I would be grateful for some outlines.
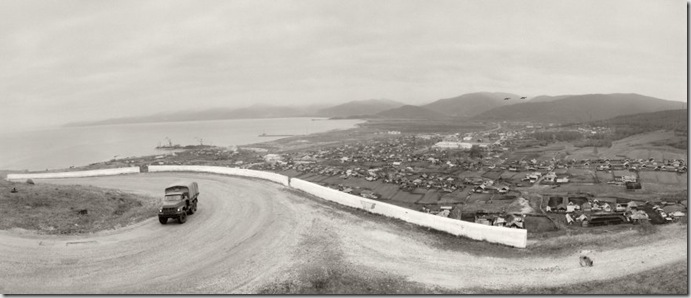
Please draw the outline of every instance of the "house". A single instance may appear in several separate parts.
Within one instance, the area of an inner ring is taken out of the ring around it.
[[[627,207],[626,205],[627,210],[636,209],[638,209],[638,204],[634,201],[630,201],[629,203],[628,201]]]
[[[264,159],[267,163],[274,164],[278,162],[283,160],[282,156],[281,156],[277,154],[268,154],[264,156]]]
[[[556,179],[556,183],[567,183],[569,182],[569,178],[567,177],[561,177]]]
[[[624,175],[623,177],[622,175],[623,182],[637,182],[637,177],[634,175]]]
[[[637,177],[633,175],[614,175],[613,177],[615,182],[625,182],[623,183],[630,182],[637,182]]]
[[[581,210],[583,210],[585,212],[590,212],[592,207],[592,206],[590,202],[586,202],[581,205]]]
[[[295,160],[294,161],[295,164],[307,164],[316,163],[317,161],[315,158],[308,155],[303,156]]]

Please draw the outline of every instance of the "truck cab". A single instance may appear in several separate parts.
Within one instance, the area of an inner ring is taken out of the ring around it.
[[[198,197],[199,193],[197,183],[188,181],[181,181],[174,183],[165,188],[165,194],[161,202],[158,215],[160,224],[166,224],[169,218],[177,219],[181,224],[186,222],[187,215],[192,215],[197,211]]]

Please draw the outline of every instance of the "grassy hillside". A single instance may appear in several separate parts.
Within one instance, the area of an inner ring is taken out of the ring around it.
[[[156,216],[157,212],[156,199],[130,194],[116,190],[102,189],[93,187],[74,185],[70,186],[60,185],[16,183],[0,180],[0,210],[9,211],[0,216],[0,229],[6,229],[19,228],[47,234],[72,234],[87,233],[121,227]],[[16,194],[11,192],[11,188],[17,188]]]
[[[662,146],[668,146],[679,149],[687,149],[688,145],[688,121],[687,110],[680,110],[670,110],[655,112],[621,116],[605,120],[589,122],[590,125],[608,127],[613,129],[613,134],[606,136],[602,136],[598,139],[592,140],[594,145],[601,143],[604,145],[611,144],[612,141],[621,140],[633,136],[656,132],[653,134],[659,137],[665,135],[666,137],[657,139],[649,142],[649,145]],[[670,133],[658,133],[661,131],[665,131]]]
[[[620,128],[630,128],[633,130],[640,131],[636,133],[639,133],[660,130],[669,130],[681,132],[688,132],[688,109],[677,109],[675,110],[669,110],[654,112],[620,116],[610,119],[591,122],[592,125],[601,126]]]

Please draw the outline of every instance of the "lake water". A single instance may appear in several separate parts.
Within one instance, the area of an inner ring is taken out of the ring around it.
[[[38,170],[66,168],[70,166],[81,166],[117,158],[158,154],[168,151],[155,150],[156,146],[169,143],[166,138],[171,140],[173,144],[188,145],[200,144],[200,140],[206,145],[224,146],[245,145],[279,139],[281,137],[262,137],[258,135],[265,133],[269,135],[301,135],[355,127],[362,120],[324,120],[314,121],[310,118],[281,118],[279,119],[249,119],[135,124],[80,127],[65,127],[50,129],[0,134],[0,169],[13,170]]]

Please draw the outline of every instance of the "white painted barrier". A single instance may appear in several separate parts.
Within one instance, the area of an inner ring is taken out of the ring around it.
[[[36,173],[14,174],[8,174],[5,180],[12,181],[16,181],[30,179],[40,179],[63,178],[75,178],[84,177],[105,176],[125,174],[131,174],[140,172],[140,167],[128,167],[126,168],[102,169],[97,170],[79,171],[70,172],[48,173]]]
[[[386,203],[348,194],[299,179],[294,178],[289,181],[291,187],[342,205],[365,210],[369,212],[403,220],[415,224],[446,232],[454,235],[467,237],[472,239],[485,241],[502,244],[515,247],[524,248],[527,246],[527,230],[490,226],[447,218],[420,212]]]
[[[241,176],[246,177],[257,178],[272,181],[281,184],[285,186],[289,186],[289,178],[286,176],[274,173],[246,169],[211,166],[197,166],[175,165],[166,165],[156,166],[152,165],[148,167],[148,172],[196,172],[211,173],[225,175]]]

